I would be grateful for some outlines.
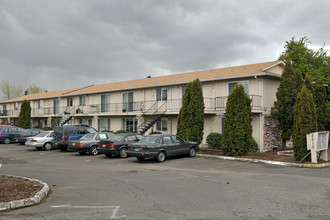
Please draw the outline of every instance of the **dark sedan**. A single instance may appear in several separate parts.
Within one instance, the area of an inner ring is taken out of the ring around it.
[[[143,136],[138,134],[132,133],[120,133],[122,134],[118,134],[113,137],[108,141],[100,141],[99,146],[97,149],[99,153],[103,153],[108,157],[114,156],[118,156],[122,158],[126,158],[127,156],[127,152],[126,154],[128,144],[138,142]]]
[[[100,132],[97,133],[90,133],[86,134],[79,139],[75,140],[71,140],[69,143],[68,148],[69,151],[73,151],[78,152],[82,155],[86,154],[88,151],[90,155],[94,155],[93,156],[98,154],[98,149],[97,151],[98,143],[101,141],[108,140],[115,135],[112,133]]]
[[[135,156],[139,161],[143,161],[146,158],[155,158],[159,162],[163,162],[165,159],[167,157],[179,155],[187,155],[191,157],[194,157],[199,149],[199,145],[195,142],[185,141],[175,135],[163,134],[156,134],[152,135],[149,135],[140,140],[139,143],[129,144],[127,152],[128,156]]]
[[[38,129],[24,129],[23,131],[14,135],[14,140],[22,145],[24,145],[27,139],[25,138],[29,137],[32,137],[37,135],[43,132],[44,132],[44,130]]]

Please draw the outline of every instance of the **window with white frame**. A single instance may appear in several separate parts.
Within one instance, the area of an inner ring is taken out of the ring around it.
[[[18,110],[18,103],[16,101],[14,104],[14,110]]]
[[[166,87],[162,88],[157,88],[156,91],[156,100],[159,101],[167,101],[167,96],[168,88],[164,88]]]
[[[79,96],[79,106],[86,106],[86,96]]]
[[[242,85],[244,89],[246,94],[249,95],[249,81],[237,81],[233,82],[229,82],[228,85],[228,95],[231,94],[231,93],[234,89],[237,84],[240,85]]]
[[[38,109],[44,108],[43,107],[43,100],[39,100],[38,103]]]
[[[110,129],[110,118],[99,118],[98,121],[98,130],[101,131],[107,130],[108,132]]]
[[[156,131],[161,131],[159,132],[168,131],[168,119],[166,118],[163,118],[159,119],[156,123]]]
[[[110,95],[108,94],[103,94],[105,95],[101,95],[101,112],[110,112]]]
[[[124,92],[123,95],[123,104],[122,108],[123,112],[130,112],[134,110],[133,107],[133,92]]]
[[[67,106],[69,107],[73,106],[73,98],[72,97],[68,97],[67,100]]]

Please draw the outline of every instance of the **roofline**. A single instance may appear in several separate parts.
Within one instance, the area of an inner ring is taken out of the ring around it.
[[[110,92],[114,92],[123,91],[140,89],[147,88],[153,88],[165,86],[170,86],[186,84],[190,82],[191,81],[184,81],[186,82],[181,82],[169,84],[162,84],[154,86],[135,87],[122,89],[112,90],[107,90],[95,92],[85,93],[80,93],[72,95],[64,95],[61,97],[66,97],[84,95],[106,93]],[[262,76],[269,76],[279,78],[281,78],[281,76],[276,74],[268,73],[261,73],[263,74],[258,74],[239,76],[232,77],[218,78],[203,80],[200,81],[202,82],[219,81],[224,80],[242,78],[248,78]]]
[[[273,65],[268,66],[265,68],[260,70],[264,72],[269,69],[279,64],[283,64],[281,65],[285,66],[285,63],[284,62],[280,60],[281,61],[277,61],[279,62],[273,64]]]

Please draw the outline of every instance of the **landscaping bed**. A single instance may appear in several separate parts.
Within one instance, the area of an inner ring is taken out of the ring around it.
[[[0,176],[0,203],[5,202],[11,202],[9,201],[24,199],[32,197],[44,187],[43,184],[23,178],[12,177],[8,176]]]
[[[276,154],[280,151],[275,150],[273,151],[271,151],[263,153],[249,153],[248,155],[244,156],[233,156],[231,157],[242,158],[255,159],[272,161],[276,161],[289,163],[307,164],[311,164],[311,162],[309,161],[304,161],[301,163],[299,162],[301,161],[295,161],[293,156],[281,155]],[[214,155],[219,156],[226,156],[219,150],[211,149],[201,148],[199,153],[202,154]],[[318,159],[318,164],[328,163],[327,161],[319,160]]]

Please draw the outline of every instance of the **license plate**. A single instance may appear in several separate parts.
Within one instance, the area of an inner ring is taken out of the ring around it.
[[[75,146],[76,144],[77,143],[72,143],[72,146]]]
[[[101,146],[104,148],[107,146],[104,144]]]
[[[135,151],[139,151],[140,149],[139,148],[135,148]]]

